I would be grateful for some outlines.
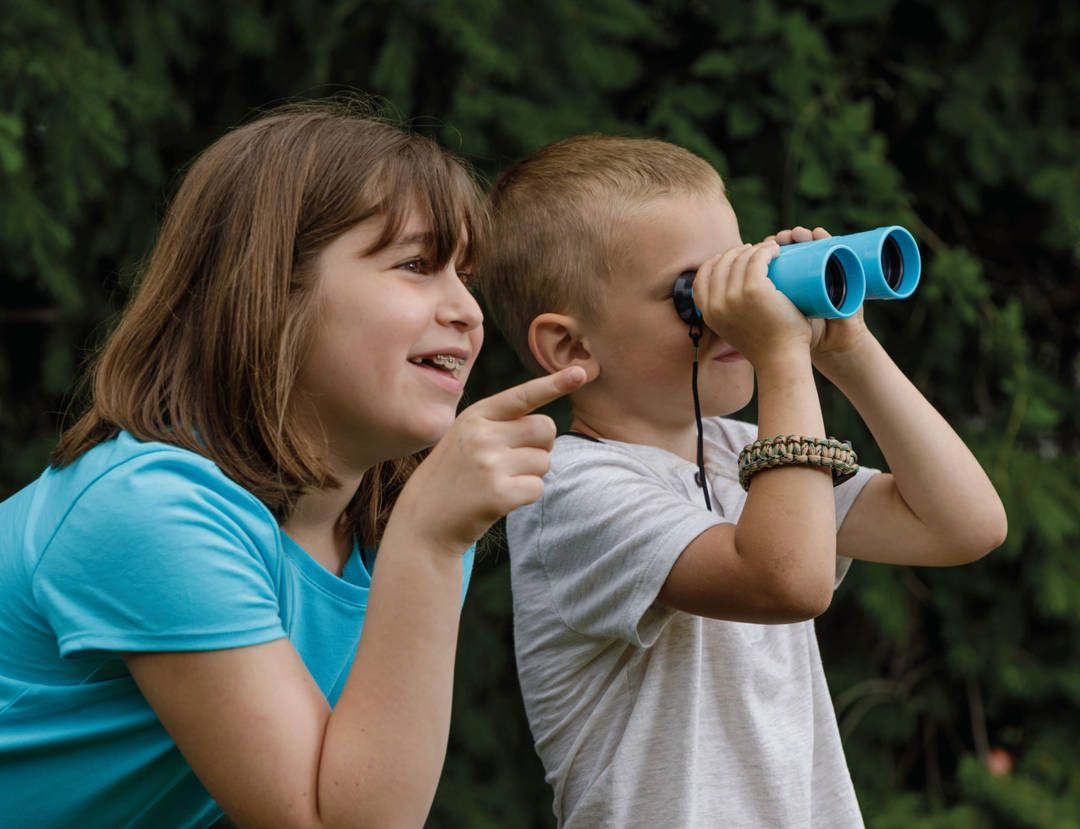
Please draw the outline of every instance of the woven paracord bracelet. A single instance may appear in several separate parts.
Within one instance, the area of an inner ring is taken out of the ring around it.
[[[744,490],[748,491],[751,477],[758,471],[786,464],[802,464],[830,468],[833,472],[834,484],[850,478],[858,470],[857,455],[848,443],[831,438],[821,438],[790,435],[756,441],[743,449],[738,458],[739,481]]]

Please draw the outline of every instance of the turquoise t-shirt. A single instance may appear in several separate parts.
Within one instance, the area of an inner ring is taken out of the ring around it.
[[[207,650],[248,646],[288,637],[332,705],[340,695],[360,639],[371,576],[356,550],[337,579],[280,530],[268,508],[203,457],[166,444],[141,442],[123,432],[64,469],[53,469],[0,505],[0,687],[0,801],[5,823],[26,828],[206,827],[222,815],[144,699],[118,654],[123,651]],[[464,558],[463,599],[474,557],[471,549]]]

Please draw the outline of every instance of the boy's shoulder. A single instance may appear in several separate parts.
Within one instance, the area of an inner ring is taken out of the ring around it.
[[[737,482],[737,457],[744,446],[756,438],[756,426],[720,417],[704,420],[706,474],[714,500],[712,513],[704,509],[696,463],[659,447],[591,437],[571,432],[558,437],[551,453],[551,469],[545,477],[545,492],[536,503],[517,509],[508,519],[508,527],[550,535],[559,525],[576,535],[588,532],[587,527],[607,528],[608,535],[613,521],[630,531],[639,532],[639,523],[663,525],[674,523],[708,524],[736,520],[746,494]]]
[[[573,471],[587,474],[591,464],[599,469],[608,464],[634,466],[660,475],[679,474],[694,464],[666,450],[655,446],[596,438],[575,432],[568,432],[558,437],[551,453],[552,473],[556,476],[576,467]],[[716,468],[725,469],[736,463],[739,454],[745,446],[757,439],[757,425],[724,417],[703,418],[703,433],[707,465]]]

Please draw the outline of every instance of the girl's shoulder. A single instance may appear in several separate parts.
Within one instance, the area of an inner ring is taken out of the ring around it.
[[[163,443],[145,442],[125,433],[92,449],[68,466],[48,470],[22,498],[22,506],[0,523],[16,532],[25,592],[56,635],[61,656],[83,656],[131,650],[194,650],[250,644],[283,636],[278,615],[283,563],[280,531],[272,514],[256,497],[223,474],[213,462],[193,452]]]
[[[93,499],[97,508],[115,512],[119,515],[129,515],[137,508],[166,508],[172,503],[190,501],[232,503],[235,510],[251,513],[253,517],[274,522],[271,513],[252,493],[225,475],[213,461],[192,451],[163,442],[143,441],[126,432],[120,432],[116,438],[99,444],[68,466],[47,469],[37,484],[48,491],[54,508],[69,509],[84,499]]]
[[[182,545],[182,540],[210,534],[231,536],[255,548],[278,546],[278,526],[273,514],[250,492],[226,476],[211,460],[188,450],[165,443],[142,441],[123,431],[117,437],[92,448],[71,465],[49,469],[23,493],[21,515],[7,517],[21,524],[25,549],[41,556],[61,536],[81,542],[128,546],[151,535]]]

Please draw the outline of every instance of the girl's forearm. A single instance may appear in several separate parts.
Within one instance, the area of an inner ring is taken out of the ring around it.
[[[983,537],[999,539],[1004,532],[1005,516],[999,497],[976,458],[950,426],[895,364],[876,339],[868,335],[848,353],[818,364],[820,369],[854,405],[873,435],[887,461],[898,492],[912,512],[947,545],[965,549],[974,540],[976,547],[986,548]]]
[[[427,547],[422,540],[391,522],[379,551],[361,641],[344,690],[327,723],[319,772],[319,811],[323,826],[371,826],[422,827],[426,820],[444,762],[448,736],[463,569],[461,559]]]

